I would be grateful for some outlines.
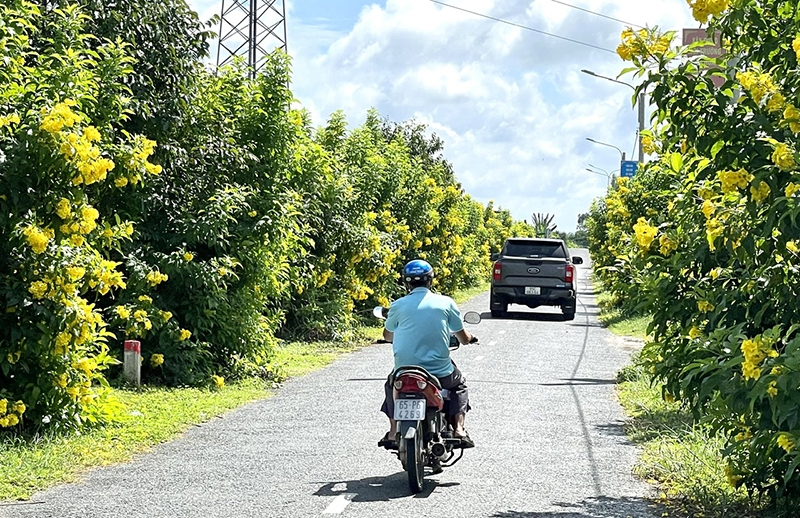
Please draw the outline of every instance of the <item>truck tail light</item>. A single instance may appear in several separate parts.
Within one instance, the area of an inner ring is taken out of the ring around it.
[[[573,282],[574,276],[574,272],[575,268],[574,266],[570,264],[571,265],[566,265],[565,274],[565,281],[571,283]]]
[[[502,265],[500,261],[498,261],[494,263],[493,270],[493,279],[496,281],[500,281],[502,276]]]

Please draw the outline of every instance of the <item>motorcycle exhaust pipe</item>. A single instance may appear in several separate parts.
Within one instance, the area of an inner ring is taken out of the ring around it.
[[[433,455],[441,460],[446,454],[446,449],[444,444],[440,442],[434,442],[431,447],[431,452]]]

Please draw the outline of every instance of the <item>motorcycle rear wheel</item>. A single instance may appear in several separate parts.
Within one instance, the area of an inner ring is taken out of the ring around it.
[[[405,466],[409,477],[409,487],[412,493],[416,494],[422,491],[424,480],[424,456],[422,450],[422,432],[421,427],[416,432],[413,438],[409,439],[405,438],[401,439],[406,442],[405,448],[406,458]]]

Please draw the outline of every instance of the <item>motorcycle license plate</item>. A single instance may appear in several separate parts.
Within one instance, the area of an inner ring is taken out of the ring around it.
[[[540,295],[541,293],[541,288],[539,287],[525,287],[525,294],[528,295]]]
[[[426,403],[426,399],[399,399],[395,401],[394,419],[399,421],[406,420],[421,420],[425,418]]]

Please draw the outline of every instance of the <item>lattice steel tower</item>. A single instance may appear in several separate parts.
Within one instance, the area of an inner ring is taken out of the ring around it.
[[[284,0],[222,0],[222,7],[217,58],[217,68],[231,63],[235,56],[242,56],[251,69],[251,75],[255,75],[263,65],[265,56],[277,48],[287,51],[286,7]]]

